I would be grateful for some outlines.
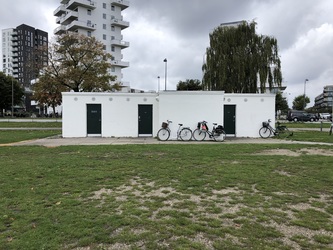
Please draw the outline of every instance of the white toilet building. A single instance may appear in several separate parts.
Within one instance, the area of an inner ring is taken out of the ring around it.
[[[133,137],[148,136],[155,137],[163,122],[167,120],[171,120],[170,128],[172,133],[170,138],[175,140],[179,122],[194,130],[198,122],[204,120],[208,122],[208,126],[212,127],[212,123],[222,124],[225,128],[227,136],[244,137],[259,137],[259,130],[263,122],[271,118],[273,125],[275,122],[275,95],[271,94],[227,94],[222,91],[164,91],[159,93],[106,93],[68,92],[62,93],[63,97],[63,114],[62,127],[63,137],[85,137],[90,136],[113,137]]]

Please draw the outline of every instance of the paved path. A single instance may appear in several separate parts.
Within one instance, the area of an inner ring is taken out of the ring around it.
[[[289,144],[297,144],[320,145],[328,145],[333,146],[333,143],[306,142],[293,141],[287,140],[281,140],[269,138],[270,139],[254,138],[226,138],[225,142],[205,141],[176,141],[178,140],[160,141],[151,137],[132,138],[118,137],[107,138],[97,137],[73,138],[51,137],[40,139],[32,140],[0,145],[1,146],[22,146],[33,145],[38,146],[53,147],[73,145],[114,145],[143,144],[241,144],[282,144],[280,143]]]

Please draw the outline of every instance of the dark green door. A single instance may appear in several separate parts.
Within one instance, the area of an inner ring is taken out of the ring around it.
[[[87,104],[87,134],[101,134],[101,104]]]
[[[233,135],[237,134],[236,133],[235,129],[235,125],[236,121],[235,122],[236,117],[235,115],[236,109],[236,105],[224,105],[224,126],[226,134]]]
[[[150,136],[152,135],[153,125],[153,112],[152,114],[153,109],[153,105],[139,105],[138,108],[138,128],[139,136]]]

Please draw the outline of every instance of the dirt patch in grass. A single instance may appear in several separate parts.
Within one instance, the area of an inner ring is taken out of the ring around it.
[[[107,201],[106,197],[111,196],[116,200],[119,206],[115,211],[119,214],[126,214],[131,217],[131,213],[126,205],[129,200],[134,198],[138,204],[133,213],[134,217],[141,213],[146,214],[145,220],[150,221],[146,224],[166,225],[170,222],[184,223],[184,227],[191,225],[195,225],[206,230],[224,229],[227,233],[218,241],[227,241],[238,247],[243,247],[243,239],[239,236],[243,230],[247,230],[248,225],[254,225],[265,233],[269,231],[277,235],[275,239],[287,247],[294,249],[302,249],[302,243],[299,238],[315,248],[319,246],[315,239],[319,235],[324,237],[333,238],[333,230],[330,226],[333,222],[333,216],[324,211],[333,201],[332,197],[325,195],[309,198],[308,203],[301,202],[284,206],[283,210],[258,204],[257,206],[246,204],[241,197],[249,194],[235,187],[231,187],[219,190],[212,189],[210,193],[195,194],[187,194],[168,186],[159,186],[155,183],[136,178],[129,181],[127,185],[123,185],[113,189],[102,188],[91,195],[90,199],[100,200],[102,208]],[[177,245],[177,242],[185,240],[202,246],[206,249],[214,249],[215,239],[211,238],[200,232],[180,237],[174,235],[157,244],[161,246],[169,246]],[[307,218],[299,217],[308,211],[313,211],[327,214],[327,219],[318,221],[323,228],[316,230],[306,225]],[[284,155],[287,153],[292,155],[305,153],[309,154],[318,153],[326,154],[330,151],[325,151],[313,149],[305,149],[297,152],[282,149],[279,153]],[[253,184],[250,194],[258,197],[262,196],[264,201],[269,201],[275,197],[262,194]],[[131,235],[139,235],[150,232],[151,229],[143,227],[130,230]],[[105,249],[126,249],[127,245],[118,244],[104,245]],[[280,193],[273,193],[279,196],[294,196],[294,194]],[[287,172],[279,171],[278,174],[290,176]],[[145,242],[141,240],[140,247],[145,246]],[[325,244],[329,248],[333,248],[333,244]],[[316,204],[324,204],[319,208],[314,206]],[[276,150],[263,153],[276,152]]]
[[[287,156],[298,157],[302,155],[302,154],[313,155],[332,156],[333,156],[333,150],[326,150],[315,148],[306,148],[295,151],[294,151],[286,149],[281,149],[265,150],[258,153],[255,155],[276,155]]]

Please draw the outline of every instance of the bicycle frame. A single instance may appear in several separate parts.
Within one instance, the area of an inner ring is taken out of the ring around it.
[[[267,138],[271,136],[271,135],[278,136],[283,136],[288,137],[293,135],[293,133],[289,131],[289,130],[286,126],[282,125],[278,122],[276,128],[273,128],[270,124],[271,120],[269,119],[268,118],[268,122],[263,122],[262,126],[259,130],[259,135],[263,138]],[[269,132],[269,133],[266,132],[270,131]]]
[[[188,127],[183,127],[183,124],[179,123],[178,125],[179,125],[177,132],[177,140],[181,140],[184,141],[191,140],[192,136],[192,130]],[[163,140],[168,140],[171,134],[171,129],[169,128],[169,124],[173,122],[171,120],[167,120],[167,121],[162,123],[162,128],[158,131],[157,135],[159,139],[165,141]],[[167,133],[162,132],[164,131],[167,131]],[[163,137],[163,139],[162,138],[160,135],[164,136]]]
[[[225,137],[225,133],[223,129],[223,133],[217,133],[216,131],[216,127],[217,123],[213,123],[213,127],[211,131],[209,129],[207,125],[207,122],[205,121],[201,121],[203,122],[200,122],[201,127],[198,127],[198,129],[199,129],[203,132],[207,133],[209,137],[209,138],[213,138],[216,142],[217,138],[218,138],[222,135],[223,137],[221,141],[223,141]]]

